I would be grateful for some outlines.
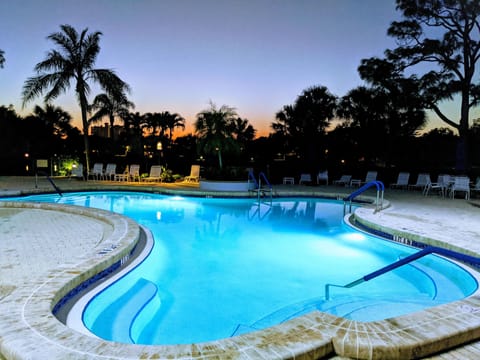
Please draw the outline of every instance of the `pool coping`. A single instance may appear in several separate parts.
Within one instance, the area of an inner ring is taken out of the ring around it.
[[[51,312],[56,302],[70,290],[100,271],[127,256],[138,240],[140,230],[138,224],[126,217],[105,211],[58,204],[9,202],[3,201],[0,206],[18,206],[72,213],[95,218],[113,225],[114,231],[104,242],[104,254],[87,254],[84,260],[78,264],[55,269],[44,283],[35,285],[36,289],[24,289],[9,300],[12,311],[7,315],[9,329],[0,339],[0,353],[10,359],[45,358],[53,359],[82,358],[136,359],[141,358],[212,359],[315,359],[336,354],[347,357],[370,359],[402,359],[426,356],[480,338],[480,297],[476,295],[451,303],[442,305],[419,312],[384,320],[365,323],[341,318],[316,311],[270,328],[226,339],[197,344],[154,346],[121,344],[105,341],[79,333],[67,327],[57,320]],[[398,232],[363,219],[360,214],[355,213],[355,218],[366,225],[385,232]],[[442,245],[433,239],[429,239],[437,246]],[[409,233],[392,235],[406,235],[407,240]],[[303,192],[301,196],[310,196]]]

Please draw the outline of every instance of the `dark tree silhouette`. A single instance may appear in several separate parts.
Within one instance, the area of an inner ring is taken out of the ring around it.
[[[413,73],[418,69],[422,75],[410,75],[411,79],[419,82],[422,98],[425,102],[425,107],[434,111],[439,118],[459,132],[459,147],[457,153],[457,169],[464,172],[469,166],[467,154],[468,144],[469,112],[472,107],[477,106],[480,98],[480,88],[475,72],[480,56],[480,1],[473,0],[397,0],[397,9],[401,11],[405,20],[391,23],[387,33],[396,39],[399,45],[396,49],[385,51],[385,59],[373,58],[363,60],[359,69],[361,77],[375,84],[382,84],[406,76],[407,72]],[[447,115],[441,108],[440,104],[448,100],[455,100],[460,98],[460,118],[458,122]],[[431,64],[429,71],[424,71],[425,67],[415,67],[422,64]]]
[[[122,94],[129,90],[129,86],[124,82],[110,69],[94,69],[96,59],[100,51],[99,45],[101,32],[88,33],[88,29],[84,29],[80,34],[70,25],[61,25],[61,32],[53,33],[47,37],[58,47],[49,52],[44,60],[35,66],[36,76],[30,78],[25,82],[22,93],[23,99],[23,105],[45,92],[44,101],[49,103],[70,88],[72,82],[74,83],[75,91],[81,111],[84,139],[86,165],[89,170],[89,148],[88,135],[89,123],[87,118],[88,104],[88,96],[91,90],[89,82],[96,83],[110,95],[114,98],[121,98]]]
[[[210,103],[210,108],[207,109],[197,114],[197,118],[194,125],[198,139],[198,143],[200,148],[207,153],[213,154],[217,154],[219,168],[223,169],[223,160],[222,155],[225,151],[236,150],[238,146],[231,133],[232,125],[237,116],[234,108],[224,105],[217,109],[216,104]]]

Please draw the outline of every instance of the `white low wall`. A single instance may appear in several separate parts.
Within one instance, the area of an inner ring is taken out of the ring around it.
[[[216,191],[246,191],[254,189],[254,184],[250,182],[246,181],[216,181],[200,180],[199,186],[201,190]]]

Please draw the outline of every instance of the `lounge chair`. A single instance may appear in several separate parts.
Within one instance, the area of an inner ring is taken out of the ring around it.
[[[409,184],[409,180],[410,174],[409,172],[401,172],[398,174],[397,181],[394,183],[390,184],[390,187],[393,188],[400,188],[407,189]]]
[[[83,168],[83,164],[79,164],[77,165],[73,165],[70,177],[71,178],[73,177],[80,178],[83,180],[85,180],[84,172]]]
[[[192,165],[191,168],[190,175],[185,177],[184,180],[186,182],[199,182],[200,176],[200,165]]]
[[[342,175],[340,179],[334,181],[333,184],[338,185],[342,185],[346,186],[350,185],[351,180],[352,176],[350,175]]]
[[[424,194],[429,184],[431,183],[430,174],[426,173],[419,173],[415,184],[410,184],[408,187],[408,189],[414,189],[412,190],[421,189]]]
[[[321,181],[324,181],[328,186],[328,170],[324,170],[326,171],[322,171],[317,174],[317,180],[316,178],[317,184],[320,184]]]
[[[162,169],[161,165],[152,165],[150,169],[150,172],[148,177],[142,179],[142,181],[147,182],[161,182],[162,180],[161,176],[162,170]]]
[[[311,175],[307,173],[302,173],[299,180],[299,185],[301,185],[303,183],[311,183],[312,181]]]
[[[471,188],[471,192],[480,192],[480,177],[477,177],[476,180],[475,185]]]
[[[96,180],[100,180],[103,176],[103,164],[101,163],[95,163],[93,169],[88,173],[88,177],[92,177]]]
[[[451,183],[451,179],[450,175],[444,174],[440,174],[439,176],[438,174],[437,182],[431,183],[433,182],[429,182],[426,186],[424,192],[424,196],[428,195],[431,190],[435,191],[435,190],[443,197],[445,197],[450,187]]]
[[[363,181],[359,179],[352,179],[350,183],[351,186],[360,186],[367,183],[372,182],[370,181],[375,181],[377,176],[377,171],[368,171],[366,175],[365,180]]]
[[[133,181],[133,182],[137,180],[140,182],[140,165],[136,164],[132,164],[129,171],[128,178],[129,181]]]
[[[116,164],[114,163],[108,163],[105,169],[105,171],[103,175],[103,179],[108,180],[113,180],[115,179],[116,171]]]
[[[470,197],[470,181],[469,177],[465,176],[456,176],[452,185],[450,192],[452,199],[455,198],[455,192],[464,192],[465,194],[465,198],[467,201]]]
[[[115,181],[128,181],[129,179],[129,169],[128,164],[125,168],[123,173],[119,174],[115,174],[115,178],[114,176]]]

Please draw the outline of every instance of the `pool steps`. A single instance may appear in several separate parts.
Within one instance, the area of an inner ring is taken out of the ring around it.
[[[140,278],[122,295],[114,302],[101,311],[93,322],[91,328],[95,334],[104,339],[108,340],[126,343],[136,343],[131,335],[131,330],[136,318],[142,311],[146,305],[154,298],[157,293],[157,287],[154,283],[143,278]],[[104,321],[106,318],[111,319],[119,319],[111,322],[112,327],[104,326]],[[131,324],[127,327],[123,324]],[[123,303],[125,306],[118,306]]]

